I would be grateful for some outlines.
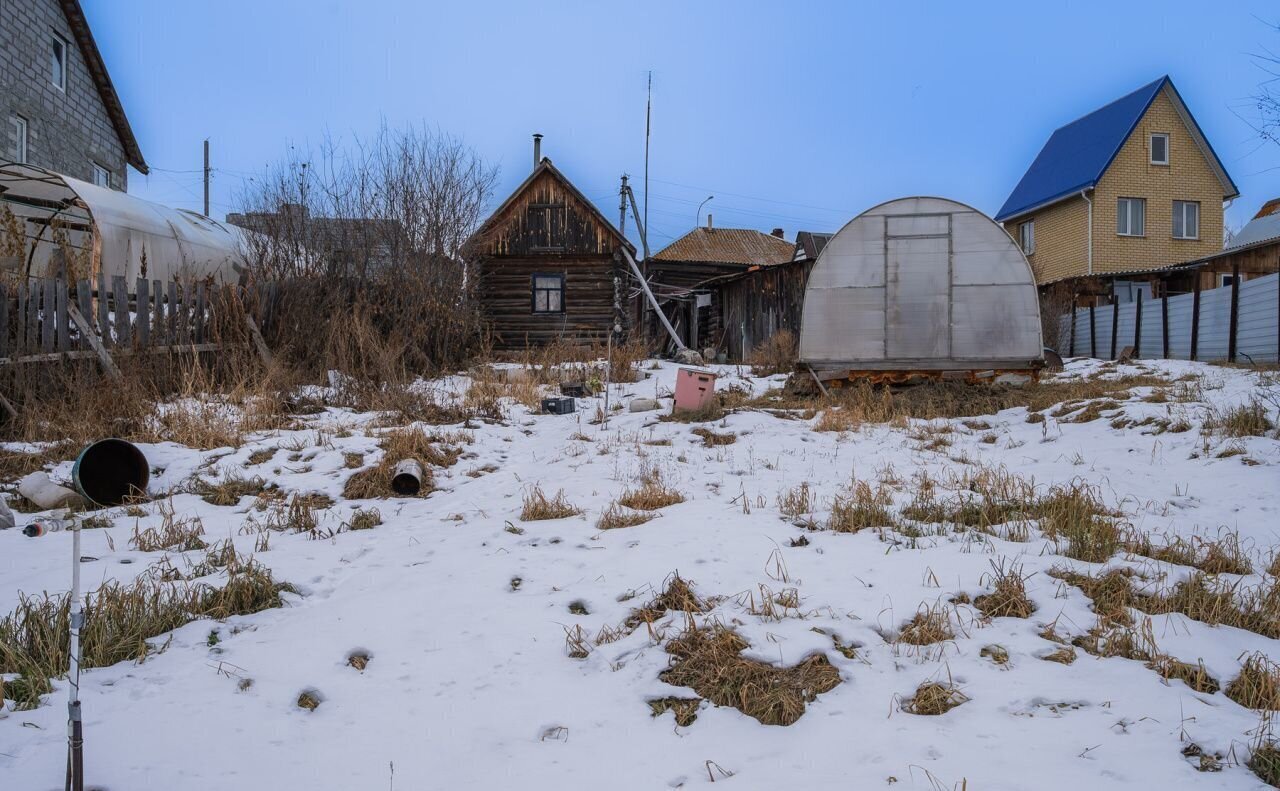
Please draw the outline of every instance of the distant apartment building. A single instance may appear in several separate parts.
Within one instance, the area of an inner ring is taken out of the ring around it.
[[[145,174],[149,170],[88,25],[79,0],[0,0],[0,158],[41,167],[87,182],[122,191],[127,189],[128,165]]]

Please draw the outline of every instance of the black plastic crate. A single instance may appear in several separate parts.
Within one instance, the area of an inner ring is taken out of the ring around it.
[[[559,415],[573,413],[575,410],[575,399],[571,397],[556,397],[554,398],[544,398],[541,403],[543,413],[548,414],[555,414]]]

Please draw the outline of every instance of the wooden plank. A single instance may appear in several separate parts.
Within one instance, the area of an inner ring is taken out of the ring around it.
[[[69,288],[67,282],[60,278],[56,282],[55,314],[56,320],[56,341],[57,351],[71,351],[68,310],[70,298]]]
[[[132,344],[131,331],[131,324],[129,312],[129,304],[126,281],[124,275],[117,275],[112,277],[112,299],[113,303],[115,332],[118,345],[129,348]]]
[[[9,321],[9,291],[6,283],[0,282],[0,358],[8,357],[9,347],[10,326]]]
[[[27,319],[27,328],[26,349],[32,352],[37,351],[39,344],[39,306],[41,298],[41,286],[38,280],[28,280]]]
[[[71,320],[79,327],[82,335],[87,341],[98,358],[105,372],[113,379],[118,380],[122,378],[119,371],[106,348],[87,320],[75,306],[70,306],[69,312]],[[76,354],[84,354],[83,351]]]
[[[199,353],[224,350],[232,348],[248,348],[247,344],[229,344],[208,343],[197,345],[167,346],[154,346],[142,351],[121,348],[110,352],[109,358],[182,353]],[[0,368],[30,363],[47,363],[71,360],[101,358],[95,350],[76,350],[72,352],[44,354],[31,354],[20,357],[0,358]],[[69,309],[76,307],[70,304]]]
[[[153,336],[153,342],[159,345],[166,343],[163,286],[161,280],[153,280],[150,289],[154,299],[154,314],[152,326]]]
[[[178,343],[177,325],[176,327],[178,308],[178,294],[177,283],[174,279],[167,282],[167,308],[168,312],[167,321],[167,340],[171,343]]]
[[[206,324],[206,283],[202,280],[197,283],[196,290],[195,321],[195,344],[201,344],[205,342]]]
[[[56,328],[55,324],[56,302],[56,281],[52,278],[44,278],[41,282],[42,297],[40,319],[41,324],[40,345],[43,352],[51,353],[55,350]]]
[[[98,276],[97,295],[97,301],[98,327],[100,331],[102,343],[109,347],[114,345],[111,330],[107,284],[105,273],[100,271]]]
[[[1237,356],[1237,344],[1239,309],[1240,269],[1238,263],[1233,265],[1228,336],[1228,361],[1235,363]]]
[[[77,282],[76,291],[77,303],[82,316],[92,325],[92,288],[89,279],[82,279]],[[83,331],[81,331],[78,345],[82,349],[89,348],[89,343],[88,339],[83,337]]]
[[[244,317],[252,342],[258,353],[264,365],[269,367],[272,362],[272,355],[252,316],[248,312],[244,312]]]
[[[15,357],[21,355],[25,350],[26,323],[27,319],[26,305],[28,297],[28,289],[25,279],[18,286],[16,298],[16,324],[15,341],[12,348],[12,353]]]
[[[150,330],[151,314],[149,281],[141,277],[136,281],[136,335],[139,348],[146,348],[150,341]]]

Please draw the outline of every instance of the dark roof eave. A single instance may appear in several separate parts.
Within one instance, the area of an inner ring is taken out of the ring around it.
[[[59,0],[63,11],[108,115],[124,149],[127,162],[142,174],[148,174],[149,170],[118,95],[115,89],[80,4],[79,0]]]
[[[1034,204],[1024,207],[1002,212],[996,215],[994,221],[1002,223],[1048,207],[1080,195],[1083,192],[1096,188],[1097,180],[1091,180]]]

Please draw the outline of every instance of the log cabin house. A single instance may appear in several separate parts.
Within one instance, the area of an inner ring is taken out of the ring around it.
[[[546,158],[541,157],[535,136],[535,170],[483,224],[469,245],[470,268],[477,278],[476,299],[495,351],[518,351],[558,342],[586,345],[603,343],[613,331],[623,340],[630,329],[633,306],[629,268],[623,256],[623,249],[634,255],[635,248],[571,182]]]

